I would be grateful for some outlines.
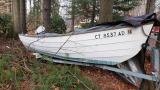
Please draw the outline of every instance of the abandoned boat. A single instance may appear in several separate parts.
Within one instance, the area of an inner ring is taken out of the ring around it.
[[[75,61],[81,62],[92,63],[100,64],[115,65],[119,63],[121,63],[131,58],[137,54],[141,49],[141,45],[146,42],[147,39],[149,35],[155,20],[154,20],[153,16],[156,14],[152,14],[148,15],[127,19],[123,21],[113,22],[107,23],[103,23],[91,28],[85,30],[80,32],[79,31],[71,33],[65,34],[52,34],[54,33],[49,34],[45,33],[45,34],[32,35],[24,34],[19,34],[19,37],[24,46],[29,49],[37,52],[43,54],[56,57],[57,58]]]
[[[146,47],[147,39],[148,39],[153,26],[160,25],[157,19],[156,18],[156,14],[155,13],[151,14],[129,18],[122,21],[112,22],[103,23],[91,28],[77,31],[65,34],[48,33],[40,32],[45,30],[42,26],[38,28],[35,35],[21,34],[19,34],[19,37],[24,46],[28,49],[37,52],[41,54],[48,55],[58,59],[63,59],[65,60],[78,62],[85,63],[95,64],[108,65],[113,65],[111,66],[117,65],[121,68],[127,70],[140,73],[145,73],[143,65],[144,63],[144,57],[141,53],[145,54],[145,50],[142,51],[142,47]],[[125,75],[127,80],[129,81],[138,87],[142,81],[142,79],[131,76],[127,76]],[[123,65],[118,65],[119,63],[123,63]]]

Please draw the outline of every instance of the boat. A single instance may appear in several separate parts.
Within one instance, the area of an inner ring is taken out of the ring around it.
[[[61,34],[49,33],[34,35],[23,34],[19,34],[19,37],[24,46],[29,49],[36,52],[47,55],[56,57],[57,58],[75,61],[81,62],[92,63],[100,64],[115,65],[119,63],[121,63],[135,56],[141,49],[141,45],[145,43],[148,38],[149,35],[151,30],[154,23],[154,19],[150,19],[147,18],[156,15],[154,14],[145,15],[145,17],[147,17],[139,24],[132,24],[127,22],[127,21],[131,21],[133,19],[135,20],[139,18],[144,16],[136,17],[124,20],[124,21],[113,22],[107,23],[103,23],[91,28],[84,30],[84,32],[79,32],[79,31],[71,33],[65,34]],[[133,23],[139,22],[139,20],[134,22]],[[144,20],[149,19],[147,21]]]
[[[144,73],[145,73],[143,66],[144,62],[144,56],[139,57],[141,53],[145,54],[145,50],[142,51],[142,47],[146,48],[147,44],[147,41],[150,35],[153,26],[160,25],[157,19],[156,20],[156,15],[157,14],[153,13],[152,14],[144,15],[136,17],[129,18],[122,21],[102,23],[88,29],[76,31],[65,34],[61,34],[51,33],[40,32],[41,31],[45,31],[43,27],[40,27],[37,31],[39,32],[34,35],[24,34],[19,34],[19,37],[24,46],[28,49],[33,51],[59,59],[77,62],[94,64],[107,65],[113,66],[117,65],[122,66],[118,64],[124,63],[125,66],[121,68],[135,72]],[[136,79],[135,80],[133,76],[129,77],[131,82],[137,85],[139,85],[142,81],[142,79]],[[142,64],[137,64],[137,63],[141,63]]]

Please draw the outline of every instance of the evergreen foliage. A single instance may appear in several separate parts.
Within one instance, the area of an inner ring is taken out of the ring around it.
[[[75,5],[73,6],[64,6],[62,7],[66,7],[69,9],[67,10],[71,10],[71,8],[73,8],[75,9],[71,11],[68,11],[68,15],[75,15],[75,21],[80,21],[78,20],[86,19],[91,18],[89,19],[93,18],[93,21],[96,19],[94,19],[99,13],[99,0],[74,0],[74,2],[71,2]],[[90,22],[92,23],[88,26],[93,26],[96,24],[93,22]],[[87,27],[82,27],[85,28]],[[85,24],[84,26],[86,26]]]
[[[124,14],[127,13],[132,10],[137,6],[140,4],[138,3],[142,0],[114,0],[114,3],[113,10],[114,8],[113,13],[113,21],[118,21],[123,20],[129,16],[126,16],[130,14]]]
[[[65,22],[59,14],[54,14],[51,18],[51,29],[52,33],[55,33],[62,34],[66,33],[67,26],[66,28]]]
[[[0,13],[0,33],[2,30],[3,34],[6,34],[6,31],[10,29],[11,24],[12,20],[12,15],[7,13]]]
[[[88,77],[84,77],[77,66],[69,65],[69,66],[61,64],[55,64],[51,61],[47,61],[47,63],[41,63],[41,60],[33,60],[33,57],[27,57],[30,59],[26,62],[28,66],[28,69],[24,67],[23,66],[21,62],[16,62],[18,61],[13,59],[9,56],[7,55],[3,55],[1,56],[0,65],[0,81],[2,86],[0,86],[0,88],[4,88],[5,89],[9,88],[16,89],[24,89],[29,88],[27,89],[44,90],[51,90],[55,89],[60,90],[87,90],[87,86],[88,87],[95,90],[99,90],[99,88],[94,85],[90,82]],[[83,83],[86,85],[85,87],[83,84]],[[28,71],[31,70],[30,72]]]
[[[55,15],[53,14],[58,14],[59,9],[60,5],[59,7],[59,1],[57,0],[51,0],[51,16]]]
[[[88,19],[91,20],[93,12],[95,15],[94,17],[99,15],[99,10],[100,10],[99,6],[100,6],[99,0],[95,0],[95,3],[94,0],[76,0],[73,2],[71,3],[74,3],[75,6],[68,6],[69,9],[67,10],[71,10],[72,7],[75,7],[75,10],[73,11],[68,11],[68,15],[73,15],[71,14],[75,15],[75,18],[80,20],[84,19]],[[140,4],[138,3],[142,0],[114,0],[113,11],[113,21],[118,21],[123,20],[129,17],[130,17],[128,13],[128,12],[132,10],[137,6]],[[87,21],[87,23],[81,26],[84,28],[88,28],[93,26],[97,24],[96,23],[90,22],[91,23],[90,25]],[[95,6],[95,11],[93,11],[93,6]]]

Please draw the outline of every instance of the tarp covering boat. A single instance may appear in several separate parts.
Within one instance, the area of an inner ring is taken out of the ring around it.
[[[128,18],[122,21],[112,22],[108,22],[96,25],[98,26],[105,25],[112,25],[110,26],[115,25],[117,25],[122,23],[126,23],[126,25],[131,25],[135,27],[137,27],[145,24],[146,23],[151,22],[149,21],[154,21],[154,26],[159,26],[160,24],[160,22],[157,20],[156,15],[155,13],[151,13],[153,14],[149,14],[135,17]]]

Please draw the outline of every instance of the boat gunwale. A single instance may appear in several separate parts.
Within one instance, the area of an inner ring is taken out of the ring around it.
[[[137,28],[141,26],[135,27],[133,26],[122,26],[120,27],[106,28],[107,29],[98,30],[94,30],[88,31],[77,33],[71,32],[73,33],[64,34],[50,35],[34,35],[26,34],[28,35],[24,34],[20,34],[18,35],[29,37],[35,37],[35,38],[39,37],[37,38],[42,37],[55,37],[68,36],[75,35],[84,34],[96,32],[107,31],[118,29],[127,28]],[[155,25],[154,24],[153,21],[151,22],[149,22],[142,25],[140,26],[151,24]]]

